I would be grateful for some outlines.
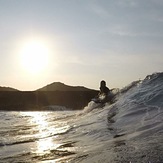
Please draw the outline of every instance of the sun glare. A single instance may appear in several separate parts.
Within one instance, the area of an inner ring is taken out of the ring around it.
[[[48,122],[49,116],[50,113],[46,112],[20,112],[20,114],[28,118],[30,124],[28,125],[32,126],[31,131],[33,128],[33,133],[36,133],[32,136],[34,136],[39,139],[36,142],[36,146],[37,147],[33,148],[33,152],[35,152],[40,155],[42,155],[46,153],[49,153],[51,149],[56,149],[56,148],[61,145],[57,143],[53,142],[54,136],[50,136],[57,134],[58,131],[56,129],[52,124],[52,127],[50,122]]]
[[[48,64],[49,58],[49,50],[46,45],[42,42],[36,40],[32,40],[32,41],[27,42],[23,47],[20,54],[21,58],[21,63],[25,70],[32,74],[33,73],[39,73],[46,69],[46,68]]]

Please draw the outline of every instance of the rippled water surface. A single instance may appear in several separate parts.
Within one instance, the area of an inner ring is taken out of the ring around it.
[[[159,73],[147,77],[146,80],[134,82],[130,85],[119,92],[116,97],[115,103],[102,105],[96,104],[92,101],[82,110],[78,111],[55,111],[33,112],[0,112],[0,162],[5,163],[28,163],[26,162],[51,163],[56,162],[60,163],[64,162],[81,163],[145,163],[163,163],[163,83],[163,73]]]
[[[71,152],[66,151],[62,148],[64,140],[60,141],[63,134],[67,133],[71,129],[70,125],[67,123],[66,119],[72,116],[72,111],[63,111],[61,112],[0,112],[0,161],[5,162],[10,161],[8,162],[29,161],[35,161],[44,160],[52,158],[54,160],[59,158],[63,156],[71,155]],[[59,150],[60,147],[64,150]]]

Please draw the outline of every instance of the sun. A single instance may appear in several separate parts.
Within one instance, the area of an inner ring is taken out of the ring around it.
[[[49,50],[45,43],[42,42],[38,40],[32,40],[27,42],[26,42],[23,46],[21,50],[20,56],[21,62],[22,65],[25,70],[32,74],[40,73],[41,72],[46,69],[47,65],[48,67],[49,55]]]

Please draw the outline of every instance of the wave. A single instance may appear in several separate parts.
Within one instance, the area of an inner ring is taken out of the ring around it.
[[[38,162],[50,160],[51,162],[55,161],[71,162],[73,163],[78,162],[82,163],[93,162],[111,162],[116,163],[123,162],[121,163],[130,162],[134,163],[143,162],[159,163],[163,162],[163,158],[162,154],[163,150],[163,100],[163,73],[155,73],[147,76],[144,80],[135,81],[122,89],[114,89],[116,99],[114,103],[111,104],[107,103],[104,105],[97,104],[92,101],[81,111],[67,111],[50,112],[46,115],[44,115],[50,129],[42,130],[43,135],[34,134],[25,139],[18,139],[14,141],[7,140],[0,144],[0,146],[16,146],[15,148],[20,145],[39,141],[40,140],[45,142],[45,139],[53,138],[53,143],[56,143],[57,147],[53,146],[47,149],[48,153],[43,153],[40,156],[34,153],[32,154],[27,152],[25,158],[21,152],[23,159],[16,155],[13,158],[16,160],[22,159],[38,161]],[[2,127],[3,134],[6,135],[5,125]],[[30,126],[26,125],[27,131],[34,127]],[[4,159],[9,159],[7,155]],[[30,119],[30,117],[23,117],[25,118]],[[20,129],[24,128],[20,125]],[[14,132],[16,130],[10,130]],[[53,129],[55,129],[53,133]]]
[[[139,155],[140,151],[144,154],[147,160],[153,162],[158,162],[158,160],[163,160],[163,157],[160,158],[160,154],[163,150],[163,146],[159,147],[158,154],[159,159],[157,160],[153,154],[149,155],[148,152],[157,150],[159,145],[163,140],[160,140],[162,136],[163,130],[163,123],[162,125],[163,117],[163,78],[163,73],[154,73],[156,74],[149,75],[142,81],[138,81],[134,82],[126,89],[121,91],[122,94],[116,104],[112,107],[108,113],[108,123],[112,122],[111,127],[112,125],[112,130],[115,130],[114,134],[114,138],[118,135],[122,136],[122,137],[136,148],[139,149]],[[140,158],[136,158],[141,161],[140,154],[139,157],[136,150],[131,153]],[[126,160],[130,160],[128,155],[124,155]],[[130,158],[131,160],[135,161],[135,159]],[[135,144],[133,145],[133,140]],[[120,152],[121,154],[124,152]],[[144,145],[145,149],[143,147]],[[124,135],[125,132],[125,137]]]
[[[125,162],[153,162],[158,163],[163,162],[163,158],[162,154],[163,150],[163,146],[161,145],[163,142],[163,99],[163,73],[154,73],[156,74],[149,75],[143,80],[134,81],[130,84],[116,93],[116,99],[115,103],[111,104],[106,104],[102,107],[90,102],[84,109],[78,120],[74,122],[74,130],[78,132],[78,136],[70,136],[71,140],[75,141],[76,137],[80,138],[84,145],[80,144],[80,148],[84,150],[84,146],[87,146],[87,150],[91,152],[82,152],[81,150],[77,157],[74,158],[72,162],[74,161],[81,162]],[[82,159],[80,161],[80,155]],[[81,129],[81,133],[79,132]],[[82,157],[86,155],[86,157]]]

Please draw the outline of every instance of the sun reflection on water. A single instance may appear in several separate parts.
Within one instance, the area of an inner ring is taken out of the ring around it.
[[[60,144],[55,144],[52,138],[53,137],[49,137],[51,138],[41,139],[38,141],[37,142],[37,153],[43,154],[46,153],[50,153],[50,150],[53,150],[60,146]]]
[[[36,112],[29,112],[30,116],[32,117],[31,122],[32,123],[36,124],[38,127],[39,128],[43,128],[48,126],[47,118],[47,114],[46,113]]]
[[[58,128],[57,130],[54,125],[50,126],[50,123],[48,121],[49,116],[48,114],[50,113],[42,112],[23,112],[22,114],[25,116],[29,117],[29,124],[33,126],[32,128],[35,134],[33,136],[36,140],[36,146],[33,150],[34,153],[40,154],[42,155],[46,153],[49,153],[51,149],[56,149],[56,148],[61,145],[56,143],[55,144],[54,139],[58,136],[53,136],[58,132]]]

